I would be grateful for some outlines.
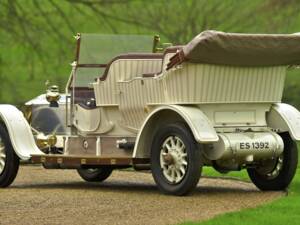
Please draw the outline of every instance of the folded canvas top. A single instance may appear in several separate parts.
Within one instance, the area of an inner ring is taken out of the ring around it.
[[[198,35],[178,52],[175,56],[171,58],[168,68],[185,61],[197,63],[217,64],[239,66],[265,66],[288,65],[300,65],[300,34],[251,34],[227,33],[216,31],[204,31]]]

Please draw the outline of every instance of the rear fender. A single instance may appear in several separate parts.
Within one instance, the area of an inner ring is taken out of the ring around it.
[[[18,110],[15,106],[9,105],[0,105],[0,117],[6,127],[13,147],[15,152],[21,160],[26,160],[30,159],[31,155],[36,154],[44,154],[36,145],[30,126],[24,116],[22,112]]]
[[[270,112],[267,113],[267,122],[268,126],[279,131],[280,132],[289,132],[289,133],[293,140],[297,140],[298,142],[300,139],[300,112],[294,107],[290,105],[283,103],[275,103],[271,108]]]
[[[199,143],[210,143],[217,142],[219,139],[217,134],[211,122],[201,110],[197,108],[188,106],[170,105],[162,106],[156,109],[150,113],[144,122],[138,134],[133,154],[133,157],[137,157],[146,158],[150,157],[150,148],[153,136],[156,131],[162,124],[177,121],[182,121],[186,123],[190,129],[195,139]]]

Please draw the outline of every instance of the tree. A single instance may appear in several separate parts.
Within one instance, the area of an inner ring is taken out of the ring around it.
[[[183,44],[202,31],[208,29],[212,29],[233,32],[248,32],[277,33],[297,31],[299,18],[299,5],[296,0],[269,0],[265,1],[255,0],[247,0],[243,1],[233,0],[220,1],[216,0],[155,0],[149,1],[135,0],[6,0],[0,0],[0,37],[0,57],[2,61],[0,77],[2,76],[0,102],[19,102],[31,98],[44,90],[43,82],[48,79],[63,87],[69,73],[68,63],[73,60],[75,45],[75,40],[71,37],[78,32],[99,33],[123,33],[146,34],[160,34],[163,41]]]

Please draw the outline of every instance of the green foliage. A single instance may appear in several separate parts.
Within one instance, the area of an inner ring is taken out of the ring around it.
[[[246,0],[242,1],[230,0],[221,1],[217,0],[155,0],[151,1],[141,0],[26,0],[1,0],[0,5],[0,90],[0,103],[20,104],[45,91],[44,81],[48,80],[59,85],[62,92],[69,75],[70,69],[69,63],[73,61],[75,53],[75,40],[71,37],[78,32],[85,33],[105,33],[160,34],[163,41],[178,44],[184,44],[203,30],[212,29],[231,32],[266,33],[282,33],[297,32],[299,25],[299,3],[294,0]],[[288,75],[284,100],[296,106],[299,105],[298,88],[300,84],[299,72],[295,71]]]
[[[285,86],[283,97],[283,102],[287,102],[292,105],[293,105],[299,109],[300,109],[300,70],[296,68],[292,68],[294,69],[288,70]]]

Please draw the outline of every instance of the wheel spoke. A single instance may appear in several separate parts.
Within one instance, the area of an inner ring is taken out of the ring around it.
[[[183,144],[179,138],[177,137],[175,137],[176,143],[176,148],[179,149],[181,148]]]
[[[179,182],[181,179],[183,175],[181,175],[179,170],[176,169],[176,178],[177,176],[176,182]]]
[[[171,150],[171,146],[168,146],[170,145],[166,143],[165,146],[169,152]]]
[[[182,158],[186,158],[187,157],[187,153],[182,153],[181,156]]]
[[[6,157],[6,153],[5,146],[3,142],[1,136],[0,139],[0,175],[3,171],[5,166]]]
[[[185,169],[182,165],[180,168],[181,173],[184,175],[185,173]]]
[[[0,158],[6,159],[4,158],[6,158],[6,154],[4,152],[0,152]]]
[[[4,151],[0,151],[0,157],[5,157],[5,155],[6,155]]]
[[[170,142],[171,140],[171,147],[176,147],[176,145],[174,139],[176,138],[172,137],[171,136]]]
[[[281,164],[277,164],[275,171],[278,172],[279,172],[281,168]]]
[[[171,176],[172,178],[172,182],[176,182],[176,177],[175,170],[176,169],[172,168]]]
[[[184,159],[182,159],[182,164],[186,166],[187,166],[187,161]]]

